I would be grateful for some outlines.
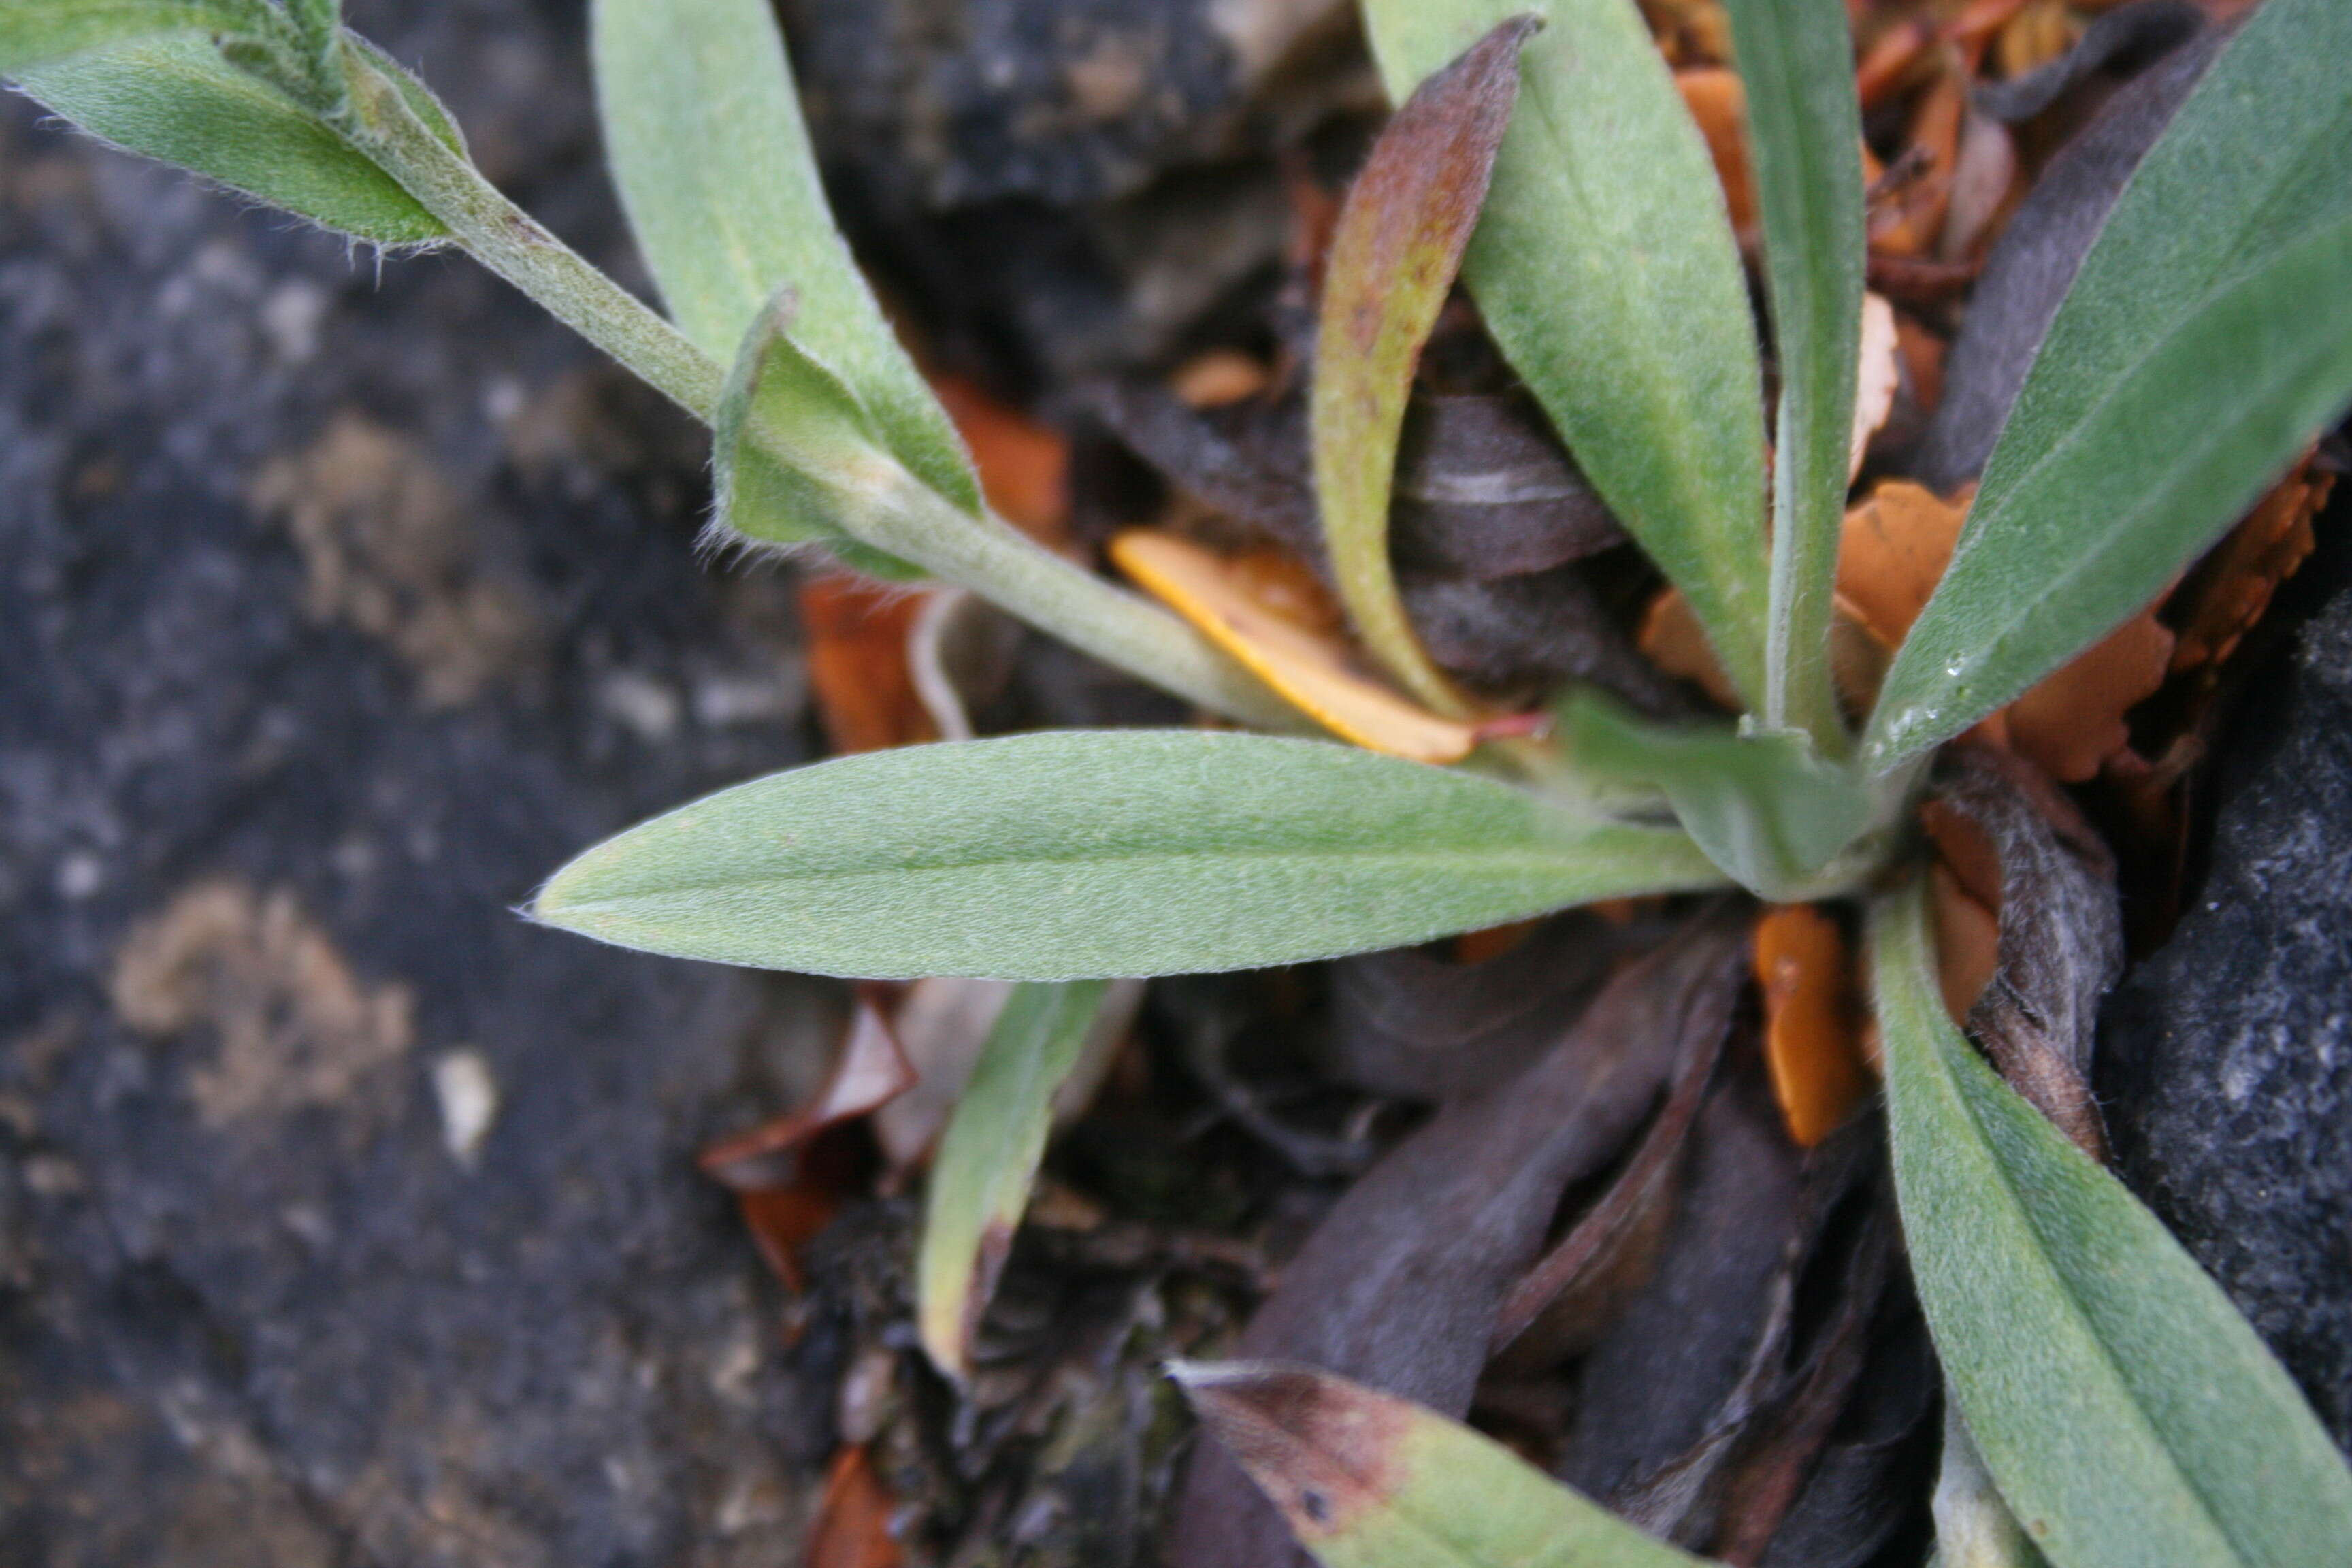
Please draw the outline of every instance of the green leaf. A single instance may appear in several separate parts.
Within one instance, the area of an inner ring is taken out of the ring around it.
[[[1488,199],[1463,269],[1497,344],[1542,404],[1602,498],[1689,600],[1733,683],[1754,704],[1761,704],[1768,596],[1760,374],[1748,292],[1719,185],[1706,151],[1632,0],[1366,0],[1364,10],[1381,75],[1396,100],[1508,16],[1531,13],[1547,24],[1522,49],[1518,106],[1496,159]]]
[[[827,368],[805,353],[784,330],[798,304],[788,289],[754,320],[725,384],[713,426],[714,513],[721,524],[750,539],[789,546],[820,543],[848,563],[877,576],[904,579],[921,575],[919,569],[859,542],[844,520],[890,492],[905,470],[887,450],[866,406]]]
[[[1443,714],[1463,718],[1469,706],[1422,649],[1395,584],[1389,546],[1389,517],[1400,437],[1420,354],[1447,299],[1486,191],[1495,153],[1507,126],[1517,89],[1518,48],[1537,24],[1524,16],[1500,24],[1463,56],[1424,80],[1383,130],[1348,194],[1334,229],[1325,269],[1312,385],[1311,424],[1315,489],[1336,586],[1366,645],[1411,691]]]
[[[2320,250],[2284,255],[2352,212],[2352,77],[2340,64],[2352,51],[2352,8],[2336,0],[2267,0],[2207,70],[2123,192],[2057,313],[1989,462],[1951,568],[1890,669],[1873,720],[1868,753],[1882,769],[1959,732],[2129,616],[2199,552],[2335,409],[2346,290]]]
[[[973,1329],[984,1310],[1007,1257],[1045,1147],[1055,1093],[1078,1062],[1111,983],[1097,980],[1018,986],[1005,1004],[942,1134],[929,1182],[918,1266],[918,1319],[921,1342],[943,1374],[961,1382],[967,1373]]]
[[[1768,900],[1783,902],[1808,896],[1816,879],[1872,822],[1875,796],[1848,765],[1821,757],[1802,732],[1785,731],[1742,734],[1724,726],[1668,727],[1643,723],[1594,692],[1573,694],[1561,709],[1561,742],[1574,762],[1615,778],[1654,784],[1664,793],[1686,831],[1729,877]]]
[[[80,53],[163,33],[226,31],[244,19],[227,7],[187,3],[184,0],[14,0],[0,8],[0,75],[10,76]]]
[[[447,230],[398,184],[321,121],[277,89],[229,65],[208,39],[172,36],[122,44],[18,73],[18,84],[31,96],[94,134],[126,150],[181,166],[337,231],[389,247],[430,243],[447,237]],[[454,125],[427,90],[381,52],[349,34],[345,42],[395,81],[425,121],[453,150],[464,150]]]
[[[1268,1363],[1177,1363],[1169,1368],[1203,1421],[1281,1512],[1297,1542],[1328,1568],[1693,1568],[1702,1561],[1648,1535],[1549,1477],[1490,1438],[1421,1406],[1310,1367]]]
[[[788,286],[800,301],[790,328],[797,348],[833,374],[862,404],[885,446],[910,472],[970,513],[982,510],[981,492],[960,438],[889,326],[833,222],[802,120],[782,37],[769,0],[595,0],[592,15],[593,63],[607,153],[636,240],[680,331],[713,358],[726,363],[772,298]]]
[[[2017,696],[2147,604],[2239,517],[2308,443],[2352,401],[2352,217],[2308,236],[2225,286],[2127,372],[2106,397],[2011,487],[1979,498],[1948,570],[1897,654],[1883,687],[1868,744],[1874,766],[1889,767],[1948,738]]]
[[[544,921],[624,946],[757,966],[874,977],[965,974],[1041,980],[1188,973],[1279,964],[1419,942],[1607,897],[1720,885],[1720,877],[1682,833],[1574,817],[1505,784],[1329,743],[1242,734],[1182,731],[1063,731],[858,754],[755,781],[677,809],[592,849],[556,875],[534,907]]]
[[[1746,104],[1749,148],[1762,226],[1766,279],[1780,367],[1764,722],[1770,728],[1802,727],[1822,746],[1842,745],[1846,737],[1829,673],[1828,640],[1854,416],[1865,248],[1859,109],[1854,88],[1853,47],[1843,0],[1731,0],[1727,7]]]
[[[2334,1568],[2352,1541],[2352,1476],[2295,1387],[2228,1300],[2146,1208],[2001,1082],[1951,1024],[1930,965],[1922,886],[1916,881],[1874,910],[1874,971],[1898,1195],[1914,1277],[1950,1386],[1989,1471],[2028,1534],[2058,1568]]]

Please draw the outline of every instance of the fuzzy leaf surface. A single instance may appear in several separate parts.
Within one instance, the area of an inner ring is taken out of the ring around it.
[[[1747,289],[1727,211],[1706,148],[1632,0],[1370,0],[1363,6],[1376,59],[1396,101],[1501,22],[1525,13],[1546,22],[1521,49],[1518,106],[1496,157],[1487,203],[1465,259],[1464,273],[1497,344],[1537,396],[1609,507],[1690,600],[1734,683],[1753,705],[1761,703],[1768,600],[1760,371]]]
[[[1874,805],[1869,793],[1846,765],[1821,758],[1802,734],[1790,731],[1742,736],[1725,727],[1668,727],[1642,722],[1595,694],[1582,692],[1570,700],[1562,712],[1562,737],[1573,759],[1605,774],[1654,784],[1665,794],[1685,828],[1727,874],[1769,900],[1801,897],[1809,879],[1824,868],[1868,824]]]
[[[915,475],[968,512],[981,510],[981,492],[960,438],[886,321],[833,221],[803,125],[781,33],[766,0],[595,0],[592,40],[600,114],[613,172],[637,241],[681,331],[716,360],[731,359],[754,319],[785,286],[797,299],[789,329],[799,349],[839,377],[865,407],[887,448]]]
[[[2339,67],[2352,45],[2352,10],[2335,0],[2271,0],[2250,17],[2197,84],[2123,191],[2058,310],[1992,453],[1951,569],[1892,667],[1871,725],[1870,760],[1882,769],[1958,732],[2125,619],[2224,528],[2342,403],[2344,346],[2352,331],[2339,245],[2325,238],[2352,210],[2352,79]]]
[[[918,569],[861,543],[842,522],[843,515],[886,493],[903,473],[863,401],[829,369],[805,353],[784,328],[793,317],[795,302],[788,288],[753,320],[732,365],[713,423],[714,513],[720,524],[750,539],[786,545],[821,543],[851,565],[879,577],[919,577]]]
[[[1780,380],[1775,452],[1766,723],[1805,728],[1822,744],[1843,740],[1843,728],[1829,677],[1828,646],[1832,591],[1850,464],[1864,279],[1864,197],[1852,40],[1843,0],[1732,0],[1727,6],[1744,96]]]
[[[10,76],[80,53],[159,34],[209,31],[232,26],[236,19],[228,7],[187,3],[184,0],[14,0],[0,11],[0,75]]]
[[[1110,984],[1104,980],[1018,986],[999,1015],[943,1132],[930,1173],[918,1261],[918,1321],[922,1343],[936,1366],[957,1380],[968,1370],[973,1327],[985,1310],[1022,1217],[1050,1130],[1055,1095],[1076,1064]]]
[[[754,966],[883,978],[962,974],[1044,981],[1189,973],[1271,965],[1407,944],[1608,896],[1720,885],[1721,877],[1681,832],[1574,817],[1503,783],[1328,743],[1244,734],[1177,731],[1061,731],[867,753],[770,776],[707,797],[625,832],[573,860],[541,893],[534,912],[546,921],[624,946]]]
[[[1874,966],[1897,1191],[1917,1290],[1952,1390],[1990,1474],[2032,1540],[2058,1568],[2308,1568],[2340,1563],[2352,1532],[2352,1475],[2294,1384],[2222,1292],[2137,1200],[2006,1086],[1950,1023],[1931,970],[1921,883],[1874,910]]]
[[[1384,128],[1341,207],[1328,252],[1316,344],[1311,420],[1316,492],[1336,585],[1360,636],[1391,672],[1426,704],[1457,718],[1466,710],[1463,700],[1423,652],[1406,615],[1391,566],[1388,531],[1399,444],[1419,357],[1446,300],[1475,226],[1517,89],[1517,50],[1537,22],[1523,16],[1499,24],[1463,56],[1424,80]]]
[[[19,85],[31,96],[90,132],[131,152],[180,166],[328,227],[388,247],[446,239],[448,231],[414,196],[324,123],[280,91],[230,65],[208,39],[184,34],[120,44],[16,73]],[[422,119],[454,149],[463,151],[456,128],[430,93],[394,62],[352,35],[343,40],[398,84]]]
[[[1278,1363],[1183,1363],[1171,1370],[1207,1426],[1279,1509],[1297,1540],[1327,1568],[1691,1568],[1701,1561],[1644,1533],[1539,1471],[1494,1440],[1415,1404],[1309,1367]]]

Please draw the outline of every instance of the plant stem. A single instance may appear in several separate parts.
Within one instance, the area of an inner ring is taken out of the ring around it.
[[[969,588],[1020,618],[1103,660],[1213,711],[1265,729],[1297,730],[1303,721],[1254,676],[1173,616],[1044,549],[992,514],[974,518],[899,469],[894,480],[843,523],[862,542]],[[716,416],[724,379],[722,370],[667,322],[513,205],[418,118],[394,83],[349,53],[353,109],[342,129],[354,143],[419,200],[478,260],[708,426]]]

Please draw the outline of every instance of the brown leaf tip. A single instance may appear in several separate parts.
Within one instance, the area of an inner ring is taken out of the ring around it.
[[[1349,1531],[1366,1513],[1391,1502],[1405,1479],[1399,1449],[1414,1414],[1412,1405],[1313,1368],[1286,1363],[1254,1362],[1214,1363],[1171,1362],[1166,1372],[1183,1390],[1205,1426],[1232,1454],[1285,1517],[1295,1536],[1308,1543]]]

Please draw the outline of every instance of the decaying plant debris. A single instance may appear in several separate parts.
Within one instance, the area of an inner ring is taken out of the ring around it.
[[[2098,1004],[2123,967],[2126,885],[2177,889],[2193,825],[2184,792],[2219,721],[2233,652],[2305,553],[2337,459],[2323,441],[2210,557],[2111,636],[1996,707],[1934,766],[1920,825],[1934,862],[1902,914],[1863,932],[1847,908],[1759,950],[1752,901],[1662,893],[1402,950],[1244,977],[1156,982],[1138,1020],[1087,991],[1082,1017],[989,980],[937,977],[863,988],[832,1079],[812,1105],[707,1153],[795,1300],[792,1336],[842,1365],[838,1447],[809,1552],[813,1563],[1125,1562],[1274,1565],[1308,1545],[1372,1553],[1423,1506],[1417,1444],[1507,1490],[1525,1475],[1437,1415],[1465,1419],[1659,1539],[1735,1563],[1899,1563],[1922,1554],[1947,1421],[1869,1086],[1973,1104],[1972,1056],[1890,1049],[1855,996],[1869,963],[1919,1022],[1963,1021],[2010,1084],[2086,1153],[2107,1152],[2088,1072]],[[1532,27],[1506,23],[1391,121],[1353,186],[1346,153],[1290,168],[1286,253],[1150,371],[1049,382],[1031,414],[933,366],[977,470],[924,481],[976,513],[981,498],[1059,552],[1105,555],[1299,710],[1368,748],[1443,763],[1543,732],[1528,705],[1565,680],[1597,688],[1641,718],[1687,720],[1736,705],[1756,680],[1707,630],[1734,612],[1699,570],[1671,590],[1559,440],[1454,279],[1508,112],[1511,62]],[[1963,10],[1865,6],[1857,19],[1873,295],[1858,421],[1781,433],[1782,458],[1860,481],[1835,579],[1834,691],[1795,696],[1864,711],[1951,555],[1961,513],[2061,297],[2133,166],[2231,25],[2173,0],[2140,0],[2089,20],[2053,5],[1983,0]],[[842,752],[1022,729],[1076,711],[1146,714],[1165,704],[1097,671],[1074,677],[1015,625],[957,591],[887,589],[817,575],[802,586],[818,696]],[[796,370],[794,301],[777,300],[716,409],[722,507],[773,505],[761,433],[822,379]],[[1756,207],[1721,15],[1698,4],[1649,17],[1700,123],[1752,264]],[[950,1247],[948,1312],[908,1259],[934,1244],[949,1163],[1015,1184]],[[1326,444],[1335,421],[1359,416],[1381,482],[1356,501],[1370,533],[1348,538]],[[1272,1365],[1180,1375],[1228,1452],[1200,1444],[1163,1363],[1233,1356]],[[940,1132],[962,1084],[987,1084],[1003,1127]],[[1367,385],[1341,403],[1332,344],[1359,320]],[[888,549],[847,534],[830,541],[850,563],[895,575]],[[1234,708],[1230,673],[1211,663],[1187,689]],[[1024,1220],[1020,1198],[1049,1126],[1060,1128]],[[936,1161],[921,1243],[909,1207]],[[889,429],[902,457],[937,433]],[[1322,150],[1364,142],[1360,118]]]

